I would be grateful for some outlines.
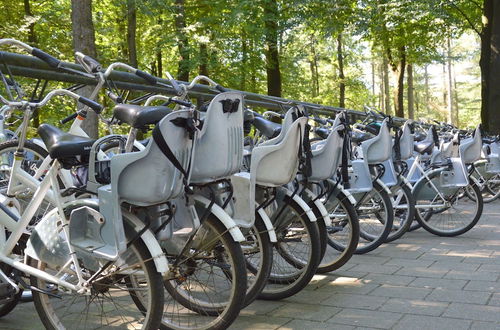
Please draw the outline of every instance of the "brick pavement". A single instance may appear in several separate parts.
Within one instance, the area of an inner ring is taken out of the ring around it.
[[[460,237],[444,238],[431,235],[422,230],[407,234],[400,240],[382,246],[370,254],[353,257],[341,270],[329,275],[317,275],[303,291],[293,297],[277,302],[257,301],[241,312],[240,316],[231,329],[374,329],[500,329],[500,201],[486,206],[483,217],[476,228]],[[22,303],[10,314],[0,320],[0,329],[43,329],[31,303]]]

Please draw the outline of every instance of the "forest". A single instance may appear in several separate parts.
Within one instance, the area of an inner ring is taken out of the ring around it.
[[[365,105],[373,106],[389,114],[408,118],[447,121],[465,129],[482,121],[485,128],[500,134],[500,124],[491,120],[500,109],[499,73],[500,67],[498,52],[500,40],[500,0],[289,0],[39,0],[0,0],[3,16],[0,22],[0,38],[16,38],[39,48],[63,60],[73,62],[75,49],[98,59],[104,66],[115,61],[122,61],[158,76],[165,76],[166,70],[181,81],[188,81],[198,74],[206,75],[229,88],[359,110]],[[61,113],[51,110],[37,115],[35,124],[60,118]]]

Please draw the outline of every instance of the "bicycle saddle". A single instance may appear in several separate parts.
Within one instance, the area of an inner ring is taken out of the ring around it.
[[[419,153],[422,154],[432,154],[432,153],[434,146],[434,142],[432,141],[422,141],[420,142],[416,142],[414,145],[414,150]]]
[[[374,135],[370,133],[361,131],[359,130],[353,129],[351,138],[352,142],[360,144],[358,143],[360,143],[374,137]]]
[[[81,155],[88,155],[95,140],[90,138],[73,135],[62,131],[56,127],[47,124],[43,124],[38,127],[38,133],[46,146],[50,156],[54,159],[68,158]]]
[[[257,116],[255,116],[253,124],[263,135],[270,139],[275,137],[278,136],[281,131],[282,127],[281,125],[265,119],[261,117]]]
[[[324,139],[328,138],[329,134],[330,134],[330,130],[326,129],[328,128],[320,127],[315,129],[315,133],[320,137]]]
[[[113,112],[114,117],[121,122],[126,123],[135,128],[142,128],[147,125],[156,124],[164,117],[173,110],[164,106],[145,106],[126,104],[119,104],[114,107]]]
[[[427,137],[425,133],[418,131],[420,132],[415,132],[414,137],[414,141],[418,142],[422,141]]]

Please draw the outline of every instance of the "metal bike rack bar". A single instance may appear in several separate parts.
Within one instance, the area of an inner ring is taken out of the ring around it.
[[[31,78],[79,84],[96,85],[95,79],[49,67],[46,63],[39,59],[32,56],[6,52],[0,52],[0,69],[7,63],[13,75]],[[295,104],[301,104],[314,114],[323,115],[332,117],[339,111],[346,110],[352,119],[357,119],[366,117],[366,112],[341,108],[294,100],[242,91],[240,91],[245,97],[246,104],[250,106],[264,108],[272,110],[281,110],[281,106],[285,107]],[[120,71],[113,71],[109,77],[119,89],[157,93],[167,95],[175,95],[173,88],[149,84],[141,78],[132,73]],[[219,92],[207,85],[197,84],[187,93],[190,97],[205,101],[212,99]],[[84,71],[82,67],[78,64],[66,62],[61,62],[64,67],[80,71]],[[393,117],[394,120],[402,123],[407,119],[397,117]],[[170,85],[168,79],[159,79],[160,82]],[[187,84],[187,82],[179,81],[179,83]]]

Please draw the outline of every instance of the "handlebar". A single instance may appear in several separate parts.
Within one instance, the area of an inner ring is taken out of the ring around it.
[[[177,96],[181,96],[184,94],[184,90],[180,87],[176,80],[172,77],[170,73],[167,70],[166,75],[170,82],[172,86],[175,91]]]
[[[169,97],[168,97],[161,95],[153,95],[146,100],[145,105],[145,106],[149,106],[153,100],[161,100],[166,101],[167,104],[171,103],[175,103],[186,107],[192,107],[193,105],[192,103],[188,101],[184,101]]]
[[[0,102],[11,107],[23,108],[27,106],[33,108],[37,108],[45,106],[49,102],[52,97],[63,95],[68,96],[89,107],[97,113],[101,112],[103,108],[100,104],[89,99],[79,95],[75,93],[65,89],[57,89],[48,93],[42,100],[38,102],[16,101],[10,101],[6,99],[0,95]]]
[[[96,73],[101,71],[102,67],[100,63],[96,60],[95,59],[80,52],[76,52],[75,54],[77,59],[82,65],[87,72],[92,73]]]
[[[50,67],[57,68],[60,66],[61,61],[47,53],[37,48],[32,47],[27,44],[12,38],[7,38],[3,39],[0,39],[0,45],[8,45],[15,46],[24,50],[34,56],[40,59],[49,65]]]

